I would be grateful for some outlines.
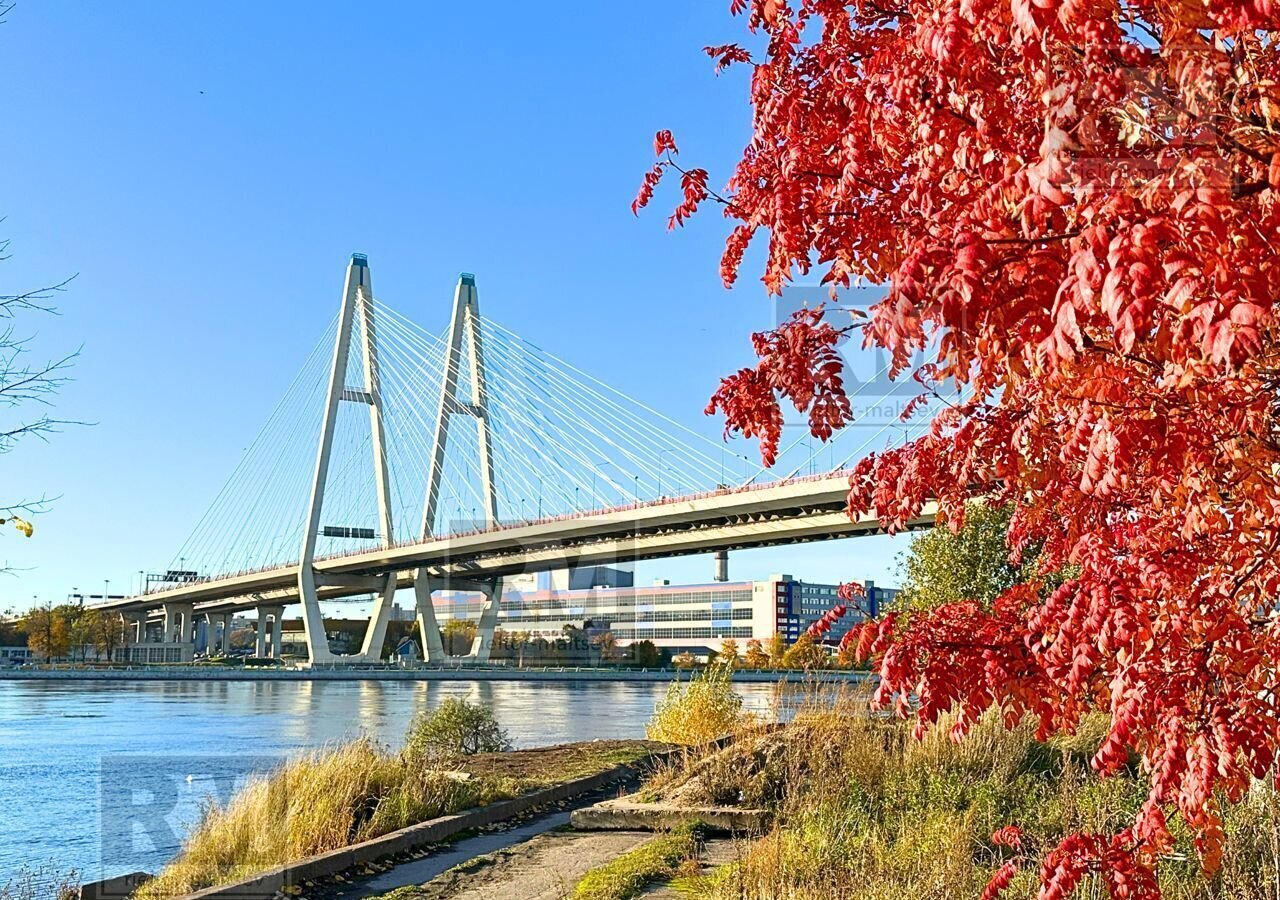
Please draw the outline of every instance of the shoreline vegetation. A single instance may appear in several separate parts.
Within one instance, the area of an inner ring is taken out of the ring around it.
[[[1072,735],[1039,742],[1029,720],[1008,726],[989,714],[959,743],[950,738],[951,720],[944,720],[916,740],[911,723],[871,712],[866,689],[810,685],[790,722],[765,730],[756,719],[740,715],[731,743],[713,750],[700,740],[707,721],[721,721],[731,701],[727,680],[708,671],[695,686],[673,689],[655,719],[666,739],[701,745],[655,769],[638,796],[645,801],[688,806],[735,806],[770,810],[773,824],[766,834],[737,839],[732,862],[707,874],[678,877],[672,883],[686,900],[831,900],[887,900],[913,896],[977,900],[995,871],[1011,862],[1019,868],[1001,897],[1016,900],[1036,898],[1043,855],[1070,832],[1110,833],[1130,821],[1147,797],[1148,783],[1135,758],[1121,773],[1103,778],[1088,765],[1106,733],[1106,717],[1095,713]],[[1280,900],[1280,793],[1270,781],[1257,781],[1244,801],[1225,809],[1225,845],[1220,869],[1207,878],[1201,870],[1188,827],[1173,821],[1177,848],[1159,861],[1157,871],[1164,900]],[[1101,875],[1088,874],[1071,898],[1108,897]],[[1019,847],[1009,845],[1010,825],[1020,828]],[[670,725],[684,722],[684,735]],[[622,890],[619,900],[637,895]]]
[[[646,758],[658,745],[644,741],[601,741],[515,751],[487,708],[451,698],[430,714],[414,719],[402,751],[393,751],[364,738],[310,752],[248,782],[225,806],[208,806],[176,857],[133,895],[138,900],[163,900],[250,877],[276,866],[373,838],[440,816],[502,800]]]
[[[988,715],[959,744],[950,739],[948,720],[915,739],[909,723],[871,712],[865,688],[811,680],[796,686],[787,723],[764,717],[744,712],[727,667],[713,666],[672,687],[656,706],[648,731],[653,741],[600,742],[512,752],[488,709],[454,700],[412,723],[403,751],[392,752],[365,739],[318,750],[250,782],[224,807],[210,807],[170,866],[135,893],[136,900],[162,900],[252,875],[274,865],[340,847],[445,814],[646,758],[656,746],[684,745],[686,749],[655,765],[636,798],[683,807],[731,806],[768,810],[772,824],[766,833],[735,837],[731,863],[699,868],[700,829],[660,835],[653,844],[588,872],[574,888],[576,897],[632,899],[653,883],[668,883],[686,900],[829,900],[887,900],[904,896],[978,898],[994,872],[1011,861],[1019,866],[1003,896],[1028,900],[1036,895],[1042,855],[1070,832],[1104,833],[1131,819],[1146,797],[1147,783],[1135,761],[1118,775],[1101,778],[1088,765],[1106,730],[1102,717],[1087,719],[1075,735],[1038,742],[1029,721],[1007,725]],[[1166,900],[1280,900],[1280,792],[1260,781],[1244,802],[1228,809],[1223,865],[1206,881],[1186,828],[1174,823],[1178,849],[1159,861],[1160,885]],[[1101,881],[1091,874],[1073,897],[1106,896]],[[997,836],[1009,825],[1019,828],[1020,845],[1014,848]],[[729,742],[708,742],[729,733]]]

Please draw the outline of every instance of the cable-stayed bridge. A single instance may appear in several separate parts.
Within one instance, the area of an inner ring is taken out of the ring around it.
[[[848,463],[866,451],[878,434],[851,448],[822,447],[817,454],[803,438],[792,441],[781,465],[769,471],[613,388],[481,315],[474,276],[463,274],[456,285],[450,322],[442,334],[430,332],[376,298],[366,257],[354,255],[347,269],[340,309],[245,456],[178,553],[166,579],[140,595],[100,605],[135,623],[134,641],[147,640],[147,620],[159,618],[163,643],[191,641],[196,619],[207,616],[211,641],[219,623],[225,650],[229,613],[258,608],[260,652],[267,619],[274,620],[273,647],[277,653],[283,607],[300,603],[312,663],[377,661],[396,590],[412,587],[424,656],[435,661],[445,655],[431,597],[438,590],[476,591],[486,598],[472,657],[486,659],[506,577],[520,573],[713,552],[722,580],[727,551],[877,531],[874,520],[850,521],[844,512]],[[329,650],[320,603],[370,596],[373,608],[360,654],[336,658]]]

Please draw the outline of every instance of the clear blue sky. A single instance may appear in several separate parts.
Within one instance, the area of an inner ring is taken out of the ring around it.
[[[23,445],[3,459],[5,498],[44,493],[58,498],[29,542],[8,531],[0,539],[0,557],[18,572],[0,583],[0,609],[62,598],[70,591],[133,588],[138,569],[163,569],[238,459],[335,310],[345,261],[353,250],[369,253],[379,295],[434,328],[442,326],[457,272],[476,272],[486,312],[542,346],[711,435],[720,427],[700,413],[719,376],[749,361],[748,333],[772,320],[754,257],[735,291],[721,288],[717,262],[726,224],[713,210],[674,236],[664,229],[672,193],[637,221],[628,208],[660,126],[674,129],[685,159],[707,165],[720,182],[749,134],[745,71],[716,78],[701,46],[739,38],[723,2],[656,5],[588,2],[459,4],[279,2],[238,6],[134,1],[126,5],[44,0],[19,3],[0,30],[9,137],[5,143],[0,235],[12,240],[2,291],[7,293],[77,275],[53,321],[23,321],[38,357],[84,347],[73,378],[57,401],[56,414],[97,423]],[[905,540],[874,539],[735,555],[731,575],[742,579],[780,570],[815,580],[870,577],[889,584]],[[645,565],[640,577],[708,581],[710,560],[698,558]]]

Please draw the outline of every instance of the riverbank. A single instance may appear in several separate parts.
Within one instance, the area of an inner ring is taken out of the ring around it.
[[[473,832],[632,778],[671,750],[649,741],[595,742],[459,756],[461,734],[455,734],[456,722],[443,713],[414,725],[439,743],[429,746],[412,743],[396,754],[363,740],[294,760],[249,785],[222,807],[210,807],[179,855],[134,895],[142,900],[166,900],[199,892],[202,897],[264,900],[331,876],[344,877],[378,862],[383,868],[412,859],[422,848],[438,845],[461,833]]]
[[[646,722],[666,692],[666,683],[634,681],[428,680],[307,680],[153,679],[126,680],[0,680],[0,808],[23,811],[6,819],[0,844],[0,885],[14,876],[21,864],[55,861],[90,881],[138,870],[157,872],[177,851],[207,801],[226,802],[230,791],[254,774],[271,770],[286,760],[364,736],[397,749],[413,717],[454,697],[488,705],[519,749],[557,743],[644,738]],[[769,717],[801,689],[795,685],[737,684],[750,712]]]
[[[102,668],[23,668],[0,669],[0,681],[273,681],[296,682],[336,681],[340,682],[369,681],[411,682],[426,681],[623,682],[668,683],[681,674],[679,670],[667,669],[634,670],[579,667],[518,668],[508,667],[432,667],[401,669],[358,666],[331,668],[291,668],[176,665],[170,666]],[[739,670],[734,673],[734,682],[744,684],[769,684],[786,681],[819,679],[842,683],[861,683],[868,673],[843,670],[824,670],[813,672],[782,670]]]

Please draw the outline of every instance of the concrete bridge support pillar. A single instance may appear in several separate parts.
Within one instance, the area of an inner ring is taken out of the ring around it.
[[[504,586],[504,579],[500,577],[490,581],[479,583],[473,586],[484,595],[484,602],[476,633],[469,657],[478,662],[489,662],[494,634]]]
[[[232,649],[230,641],[231,639],[233,614],[229,613],[223,613],[221,617],[221,627],[219,649],[222,655],[228,655]]]
[[[271,657],[278,659],[282,657],[282,623],[284,611],[282,607],[276,607],[272,613],[271,648]],[[327,634],[325,638],[327,643]]]
[[[216,656],[225,655],[229,647],[229,614],[223,613],[206,613],[207,638],[206,651],[209,656]]]
[[[267,654],[267,615],[264,607],[258,607],[258,614],[256,630],[255,656],[259,658],[265,658]]]
[[[180,603],[169,603],[163,605],[163,643],[184,643],[193,640],[193,627],[192,605]]]
[[[432,579],[423,572],[419,572],[414,583],[416,607],[416,615],[423,658],[424,662],[439,664],[444,661],[446,655],[443,645],[441,631],[435,613],[432,597],[435,586]]]
[[[146,613],[135,615],[124,614],[123,619],[123,642],[125,646],[144,643],[146,639],[146,624],[147,618]]]
[[[281,658],[281,648],[282,624],[284,607],[280,606],[257,606],[258,617],[256,639],[257,637],[256,656],[262,658]],[[327,637],[323,634],[323,624],[321,636],[327,643]],[[268,619],[272,620],[268,627]]]

